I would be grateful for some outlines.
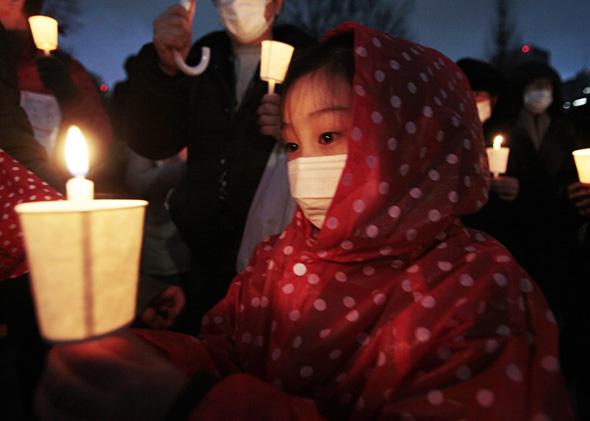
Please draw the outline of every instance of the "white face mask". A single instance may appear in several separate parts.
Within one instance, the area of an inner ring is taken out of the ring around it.
[[[479,117],[482,124],[490,118],[492,113],[491,101],[488,99],[489,100],[480,101],[476,103],[477,108]]]
[[[272,25],[274,18],[269,21],[265,20],[265,15],[266,5],[272,2],[272,0],[217,0],[217,9],[223,25],[234,39],[241,44],[249,44],[261,37],[268,29]]]
[[[334,155],[298,158],[289,162],[288,167],[290,187],[292,196],[298,204],[307,219],[316,227],[321,228],[325,219],[326,214],[334,196],[344,168],[346,163],[347,155],[343,154],[341,155]]]
[[[551,89],[531,89],[524,92],[524,105],[526,109],[530,112],[534,114],[539,114],[544,113],[547,109],[553,102],[553,95]]]

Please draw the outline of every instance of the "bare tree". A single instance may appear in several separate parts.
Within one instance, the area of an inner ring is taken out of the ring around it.
[[[490,61],[498,67],[501,68],[506,68],[508,52],[517,44],[516,24],[511,12],[509,5],[509,0],[496,0],[496,21],[493,30],[493,46]]]
[[[410,36],[407,19],[414,7],[414,0],[286,0],[281,19],[282,23],[290,23],[303,29],[313,36],[320,37],[328,30],[332,29],[342,22],[347,21],[354,21],[361,24],[372,27],[399,37],[406,38]]]
[[[78,0],[46,0],[45,3],[43,13],[51,16],[58,20],[60,24],[60,32],[67,34],[74,32],[82,25],[78,19],[80,11]]]

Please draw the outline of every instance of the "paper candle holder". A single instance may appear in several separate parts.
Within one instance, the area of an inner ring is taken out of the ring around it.
[[[577,150],[572,152],[576,166],[580,182],[585,183],[590,183],[590,148]]]
[[[507,169],[508,160],[509,158],[510,148],[501,146],[501,145],[504,140],[503,136],[496,136],[493,147],[486,148],[487,157],[488,157],[489,170],[493,173],[494,177],[498,177],[500,173],[505,173]]]
[[[32,16],[28,19],[34,41],[37,48],[48,54],[58,48],[58,21],[52,18],[47,16],[36,15],[38,16]]]
[[[262,41],[261,51],[260,74],[260,79],[269,82],[269,93],[273,93],[275,84],[284,82],[285,77],[294,51],[294,47],[288,44],[276,41],[270,41]]]
[[[37,315],[42,335],[46,339],[53,342],[65,342],[82,340],[103,335],[128,325],[135,317],[140,254],[145,207],[147,202],[139,200],[92,200],[85,202],[64,201],[26,203],[15,206],[23,231]]]

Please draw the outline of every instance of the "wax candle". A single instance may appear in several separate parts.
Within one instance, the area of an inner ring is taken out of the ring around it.
[[[88,201],[93,199],[94,195],[94,183],[86,178],[89,166],[88,149],[83,135],[80,129],[76,126],[72,126],[68,131],[66,141],[66,162],[69,170],[74,177],[69,180],[66,184],[67,199],[71,201]]]
[[[504,137],[501,135],[499,135],[494,138],[493,147],[489,148],[485,148],[487,153],[490,172],[493,172],[494,177],[498,177],[502,173],[506,172],[510,149],[507,147],[501,146],[504,141]]]

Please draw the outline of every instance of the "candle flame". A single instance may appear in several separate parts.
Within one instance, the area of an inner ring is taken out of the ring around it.
[[[493,143],[493,149],[498,150],[501,148],[503,141],[504,143],[504,137],[501,135],[499,135],[495,137]]]
[[[66,151],[66,162],[69,170],[75,177],[83,177],[88,173],[89,165],[89,159],[88,148],[84,137],[78,126],[71,126],[69,129],[67,134],[65,147]]]

